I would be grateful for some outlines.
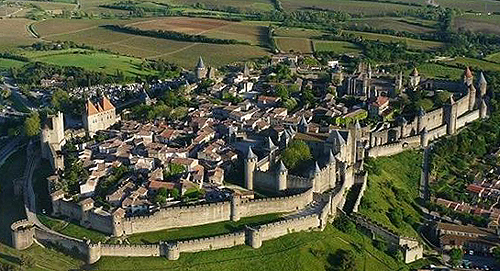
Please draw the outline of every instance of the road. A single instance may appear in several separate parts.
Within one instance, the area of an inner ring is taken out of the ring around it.
[[[8,88],[11,92],[11,95],[18,99],[24,106],[30,110],[35,110],[35,107],[33,107],[30,101],[20,92],[19,87],[16,86],[13,79],[3,74],[4,82],[4,86]]]

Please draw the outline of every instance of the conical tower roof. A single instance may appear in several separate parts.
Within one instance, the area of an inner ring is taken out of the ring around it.
[[[198,69],[204,69],[205,67],[202,57],[200,55],[199,60],[197,66]]]
[[[415,67],[412,72],[411,75],[412,76],[419,76],[419,73],[416,67]]]
[[[335,130],[333,133],[333,138],[335,138],[337,142],[339,142],[340,145],[345,145],[346,143],[345,139],[343,137],[338,130]]]
[[[331,163],[335,162],[335,156],[333,154],[332,150],[330,150],[329,155],[329,163]]]
[[[464,73],[464,76],[468,78],[471,78],[473,75],[469,67],[466,67],[466,69]]]
[[[267,149],[271,150],[276,148],[275,144],[273,142],[270,137],[268,137],[265,143],[266,143],[265,146]]]
[[[319,166],[317,162],[315,162],[315,167],[314,172],[315,174],[319,174],[321,171]]]
[[[286,172],[287,170],[287,169],[284,164],[283,161],[280,161],[280,164],[278,170],[280,172]]]
[[[251,146],[248,147],[247,159],[251,159],[256,158],[258,157],[253,153]]]
[[[480,72],[479,83],[480,85],[485,84],[487,84],[487,82],[483,73],[484,72]]]

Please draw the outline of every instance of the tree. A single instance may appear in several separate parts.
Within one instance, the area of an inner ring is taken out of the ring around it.
[[[25,119],[24,126],[24,130],[26,135],[30,137],[34,136],[39,134],[40,130],[40,118],[38,113],[34,111],[35,112],[31,112],[29,116]]]
[[[450,250],[449,254],[450,258],[450,263],[451,261],[452,266],[456,266],[459,265],[462,260],[463,256],[463,253],[461,249],[457,248],[454,248]]]
[[[159,189],[158,192],[153,200],[157,203],[163,204],[165,203],[168,196],[168,194],[166,188],[163,187]]]
[[[493,250],[493,257],[495,258],[496,262],[500,264],[500,247],[495,247]]]
[[[14,266],[13,266],[9,264],[0,263],[0,271],[13,271],[15,270]]]
[[[330,256],[328,261],[330,264],[332,268],[330,269],[333,271],[352,271],[356,270],[356,264],[355,257],[354,253],[350,250],[339,249],[335,254]]]
[[[173,188],[170,192],[171,197],[173,197],[175,199],[179,199],[180,197],[180,193],[178,189],[177,188]]]
[[[311,153],[309,147],[305,142],[300,140],[296,140],[291,143],[284,151],[282,155],[282,159],[287,168],[291,170],[295,169],[298,165],[312,158],[312,154]]]
[[[30,256],[26,255],[21,255],[20,259],[20,263],[21,267],[25,269],[29,269],[29,268],[33,267],[34,263],[34,259]]]

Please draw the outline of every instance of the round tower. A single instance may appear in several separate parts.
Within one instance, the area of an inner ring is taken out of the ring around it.
[[[469,108],[468,106],[469,111],[472,111],[475,107],[476,101],[476,97],[477,93],[476,89],[472,83],[469,87],[468,96],[469,94]]]
[[[240,220],[239,205],[241,202],[241,198],[239,195],[235,195],[234,192],[231,198],[231,215],[230,217],[231,221],[238,221]]]
[[[199,80],[206,78],[207,74],[207,70],[204,64],[202,57],[200,55],[198,63],[196,67],[195,74],[196,72],[196,78]]]
[[[28,221],[29,220],[24,220],[26,219],[14,222],[11,226],[12,241],[12,245],[15,249],[19,250],[23,250],[30,247],[33,244],[35,232],[35,228],[33,223]]]
[[[335,187],[336,183],[337,176],[336,175],[336,159],[331,150],[330,149],[329,156],[328,166],[329,168],[329,188],[331,189]]]
[[[424,109],[421,107],[418,112],[417,121],[417,133],[420,133],[425,126],[424,121],[424,117],[426,113]]]
[[[481,117],[483,119],[487,117],[487,109],[488,111],[487,106],[484,98],[483,100],[482,98],[481,103],[479,108],[480,110],[480,119]]]
[[[414,69],[410,75],[410,86],[412,89],[416,89],[419,86],[421,78],[417,69],[418,68],[414,68]]]
[[[453,98],[453,95],[451,95],[449,101],[449,103],[445,105],[445,119],[447,126],[447,133],[450,135],[455,133],[456,131],[457,113],[458,115],[457,109],[457,105]]]
[[[87,240],[86,244],[87,246],[87,263],[90,264],[96,263],[101,257],[101,242],[99,242],[96,244],[91,244],[90,240]]]
[[[249,146],[247,156],[244,162],[245,164],[245,187],[249,190],[253,190],[253,183],[254,173],[256,166],[258,157],[253,152],[251,148]]]
[[[428,133],[426,128],[425,127],[422,131],[421,136],[421,145],[424,149],[425,148],[427,147],[429,142],[429,138]]]
[[[249,245],[253,248],[260,248],[262,245],[262,238],[258,229],[255,229],[247,226],[246,228],[248,239]]]
[[[288,171],[283,162],[281,160],[280,163],[279,167],[277,171],[277,181],[278,191],[283,191],[287,189],[287,179]]]
[[[179,245],[178,247],[177,243],[168,243],[167,246],[167,259],[170,260],[178,260],[180,256]]]

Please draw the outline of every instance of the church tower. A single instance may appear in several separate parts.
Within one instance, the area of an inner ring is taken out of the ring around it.
[[[410,86],[414,91],[419,86],[421,78],[416,67],[415,67],[413,71],[410,76]]]

